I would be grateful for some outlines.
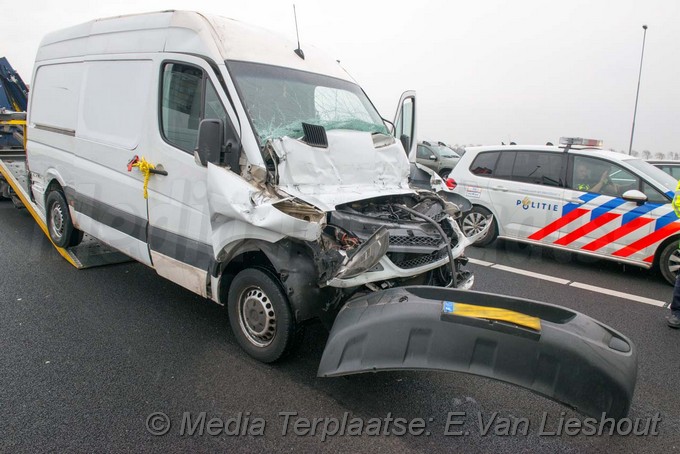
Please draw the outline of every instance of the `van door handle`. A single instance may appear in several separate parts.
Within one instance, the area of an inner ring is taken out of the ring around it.
[[[567,199],[568,202],[578,204],[582,204],[586,202],[580,199]]]
[[[502,186],[496,186],[491,188],[494,190],[500,191],[504,192],[506,192],[509,190],[506,187]]]
[[[148,174],[153,174],[167,176],[168,172],[164,170],[164,169],[161,163],[152,168],[152,166],[143,158],[140,160],[136,154],[127,164],[127,171],[131,172],[133,167],[140,167],[140,171],[143,168],[140,166],[144,166],[145,170],[148,170]]]
[[[159,165],[157,168],[149,169],[149,173],[154,174],[166,176],[168,175],[168,172],[163,169],[162,165]]]

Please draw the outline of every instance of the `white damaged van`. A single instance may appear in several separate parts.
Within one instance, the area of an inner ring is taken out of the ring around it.
[[[414,94],[404,96],[396,130],[397,141],[363,91],[335,61],[311,46],[295,52],[296,46],[275,34],[232,20],[181,10],[96,20],[47,35],[40,45],[34,71],[29,113],[28,154],[33,197],[44,212],[52,240],[61,247],[75,246],[85,232],[156,270],[162,276],[229,307],[235,333],[248,352],[263,360],[274,360],[287,351],[305,320],[319,317],[330,322],[342,303],[358,291],[371,291],[410,283],[469,288],[473,276],[462,269],[464,247],[469,243],[453,220],[463,199],[450,193],[414,190],[410,184],[411,165],[402,144],[415,148]]]
[[[464,248],[478,237],[464,238],[455,219],[471,204],[463,197],[444,190],[440,178],[416,166],[415,96],[405,92],[391,131],[361,89],[333,59],[306,45],[303,50],[277,35],[231,20],[190,12],[170,11],[97,20],[47,35],[37,53],[28,113],[28,193],[56,245],[67,249],[79,243],[84,232],[156,270],[162,276],[227,307],[231,326],[240,345],[252,356],[264,362],[276,361],[298,344],[306,321],[320,319],[331,329],[317,374],[326,377],[381,370],[424,369],[456,371],[486,376],[519,385],[594,416],[622,417],[628,413],[635,385],[638,358],[632,342],[615,330],[578,312],[545,303],[467,291],[473,280],[465,266]]]

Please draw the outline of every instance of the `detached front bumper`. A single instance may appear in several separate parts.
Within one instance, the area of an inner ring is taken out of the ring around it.
[[[613,329],[583,314],[550,304],[498,295],[432,287],[402,287],[374,293],[351,300],[341,309],[331,330],[318,371],[318,376],[327,377],[388,370],[434,370],[464,372],[496,379],[520,386],[573,408],[588,416],[600,417],[604,411],[608,417],[621,418],[627,415],[633,395],[637,372],[637,354],[631,341]]]

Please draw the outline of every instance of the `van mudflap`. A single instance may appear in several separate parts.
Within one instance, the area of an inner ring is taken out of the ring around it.
[[[566,405],[588,416],[622,418],[627,415],[633,395],[637,372],[637,353],[631,341],[613,329],[581,313],[555,305],[500,295],[435,287],[415,286],[398,288],[377,292],[352,299],[342,307],[330,332],[318,371],[319,377],[332,377],[358,373],[394,370],[433,370],[462,372],[491,378],[517,385]]]

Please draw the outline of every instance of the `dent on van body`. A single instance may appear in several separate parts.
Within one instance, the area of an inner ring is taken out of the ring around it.
[[[247,238],[257,238],[270,242],[275,242],[285,237],[294,238],[305,241],[315,241],[320,237],[325,218],[322,212],[318,212],[308,220],[297,218],[282,211],[277,207],[284,203],[293,204],[292,197],[284,198],[274,193],[264,183],[248,182],[228,169],[208,163],[208,201],[212,233],[212,244],[216,257],[220,258],[226,246]]]

